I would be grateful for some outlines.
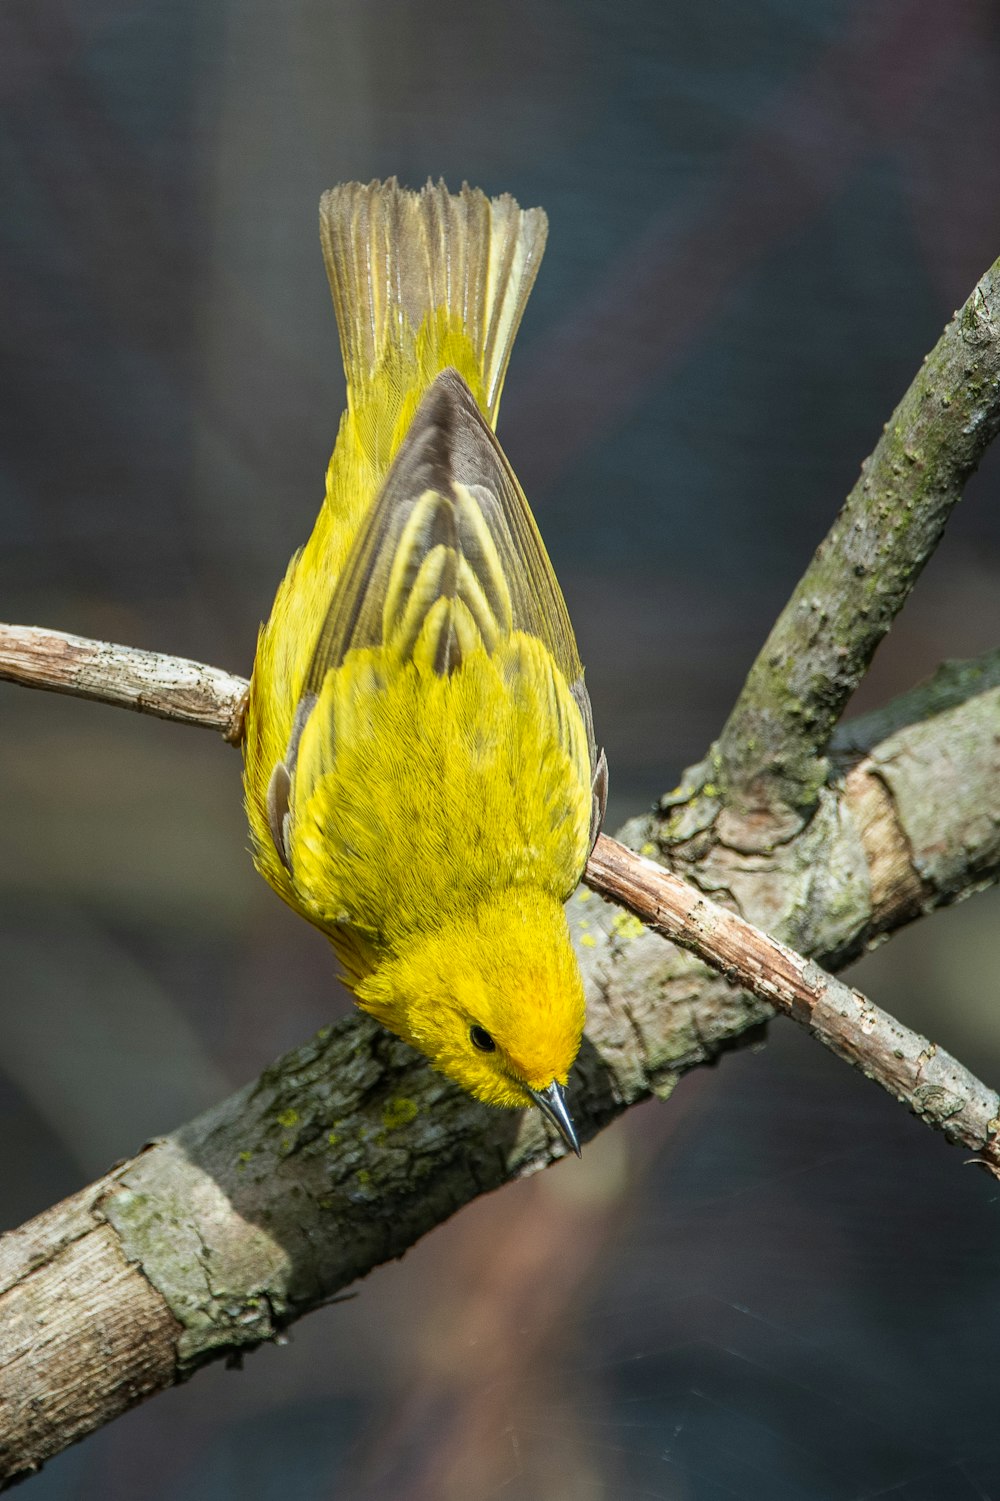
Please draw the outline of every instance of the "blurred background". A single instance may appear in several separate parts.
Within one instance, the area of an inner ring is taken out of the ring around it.
[[[6,0],[0,27],[0,617],[192,656],[244,674],[285,561],[312,526],[344,391],[315,223],[320,191],[342,178],[463,179],[549,210],[550,244],[514,357],[500,425],[568,596],[612,773],[611,828],[673,784],[718,730],[757,648],[926,350],[1000,248],[1000,12],[994,0],[514,0],[498,7],[447,0]],[[940,1140],[786,1023],[775,1022],[765,1049],[730,1056],[619,1123],[575,1161],[475,1204],[338,1305],[312,1316],[237,1372],[214,1368],[120,1420],[30,1480],[24,1501],[380,1500],[449,1501],[809,1501],[1000,1501],[995,1352],[1000,1341],[1000,1194]],[[250,868],[236,754],[208,734],[0,684],[0,1225],[13,1226],[245,1081],[346,1007],[325,942],[283,908]],[[915,927],[857,967],[857,983],[995,1084],[1000,1080],[1000,904],[988,893]],[[980,652],[1000,640],[1000,452],[977,478],[854,707],[871,707],[952,657]]]

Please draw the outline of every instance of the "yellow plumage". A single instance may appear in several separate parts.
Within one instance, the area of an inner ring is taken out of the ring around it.
[[[565,605],[525,500],[492,432],[511,345],[545,245],[545,215],[466,188],[450,196],[442,184],[407,193],[393,182],[335,188],[321,200],[321,233],[347,374],[348,402],[328,471],[325,500],[308,544],[293,558],[259,640],[247,708],[244,781],[256,865],[284,899],[330,936],[358,1002],[476,1096],[496,1105],[540,1104],[576,1146],[560,1092],[578,1050],[584,1018],[583,991],[561,907],[581,876],[603,808],[604,764],[595,751],[588,698]]]

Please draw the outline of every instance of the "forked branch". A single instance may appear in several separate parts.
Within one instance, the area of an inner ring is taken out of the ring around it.
[[[780,1007],[1000,1177],[1000,1099],[954,1060],[827,974],[915,916],[997,879],[1000,869],[1000,691],[997,657],[952,669],[893,709],[841,736],[837,776],[827,762],[832,727],[935,544],[965,481],[1000,424],[1000,262],[983,280],[925,364],[762,652],[713,753],[716,809],[770,824],[759,847],[727,845],[695,817],[679,864],[758,919],[759,927],[612,839],[599,839],[585,873],[592,888],[628,906],[643,924],[579,895],[569,906],[588,989],[588,1032],[574,1076],[572,1107],[582,1140],[649,1093],[666,1094],[682,1072],[710,1058]],[[432,1073],[422,1059],[363,1015],[351,1016],[271,1066],[250,1086],[0,1242],[0,1485],[27,1474],[66,1445],[209,1360],[259,1343],[422,1235],[470,1199],[561,1155],[537,1118],[490,1112]],[[0,626],[0,676],[213,728],[238,741],[245,680],[194,663],[27,627]],[[654,824],[649,832],[672,857],[669,838]]]

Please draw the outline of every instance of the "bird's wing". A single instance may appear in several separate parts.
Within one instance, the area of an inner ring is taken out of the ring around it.
[[[269,823],[278,853],[289,864],[289,809],[303,731],[319,701],[329,674],[338,670],[352,651],[378,651],[381,672],[389,673],[411,661],[442,676],[455,672],[469,653],[483,648],[491,655],[518,634],[540,641],[565,683],[583,721],[594,784],[594,832],[602,816],[606,769],[595,743],[591,710],[576,644],[563,597],[525,497],[493,433],[461,376],[449,369],[436,378],[422,402],[336,583],[318,636],[284,760],[274,768],[268,795]],[[333,736],[308,736],[321,761],[303,770],[303,792],[336,754]],[[505,670],[516,674],[519,652],[504,651]]]
[[[492,652],[498,640],[514,630],[540,638],[570,686],[583,674],[565,603],[526,499],[494,435],[461,376],[448,369],[435,380],[421,404],[333,592],[306,680],[306,693],[318,694],[328,671],[339,666],[352,649],[381,646],[401,662],[433,642],[435,671],[452,672],[473,642]]]

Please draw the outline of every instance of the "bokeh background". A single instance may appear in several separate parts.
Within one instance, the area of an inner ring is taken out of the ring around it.
[[[316,228],[319,192],[342,178],[465,179],[549,210],[550,245],[515,355],[500,424],[569,598],[612,771],[611,827],[671,785],[717,731],[759,644],[928,346],[1000,248],[1000,6],[983,0],[508,0],[502,5],[434,0],[5,0],[0,28],[0,616],[192,656],[245,673],[278,577],[312,522],[344,392]],[[125,1417],[30,1480],[24,1501],[327,1501],[633,1501],[985,1500],[999,1497],[1000,1198],[988,1180],[859,1077],[780,1021],[763,1049],[730,1056],[610,1129],[583,1157],[478,1203],[236,1373],[217,1368]],[[285,910],[250,869],[236,756],[212,735],[0,685],[0,1224],[12,1226],[220,1097],[345,1008],[325,942]],[[1000,905],[988,893],[914,928],[858,966],[858,983],[994,1083],[1000,1078]],[[858,699],[869,706],[1000,638],[1000,453],[976,480]]]

